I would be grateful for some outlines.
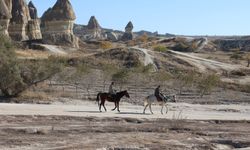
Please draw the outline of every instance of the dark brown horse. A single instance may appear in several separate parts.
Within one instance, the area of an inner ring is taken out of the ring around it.
[[[108,93],[98,93],[97,96],[96,102],[97,100],[99,108],[100,112],[102,112],[101,110],[101,106],[103,106],[106,112],[107,110],[105,106],[105,102],[106,100],[110,102],[114,102],[115,106],[115,108],[111,110],[114,111],[117,107],[118,112],[120,112],[119,107],[119,103],[122,97],[126,96],[127,98],[131,98],[130,97],[127,91],[120,91],[122,92],[117,92],[113,97]],[[101,99],[101,103],[99,102]]]

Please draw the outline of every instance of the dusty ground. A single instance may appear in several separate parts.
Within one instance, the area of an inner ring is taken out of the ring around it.
[[[0,149],[13,150],[18,150],[22,149],[26,150],[40,149],[53,150],[90,149],[123,149],[127,150],[148,149],[173,149],[181,150],[185,149],[210,150],[224,150],[233,149],[250,148],[250,105],[197,105],[184,103],[172,104],[169,105],[169,113],[166,115],[161,115],[159,106],[153,106],[154,115],[146,114],[142,114],[143,107],[126,103],[122,103],[120,108],[122,112],[121,113],[109,111],[113,107],[113,103],[107,103],[108,112],[104,113],[98,112],[97,104],[93,102],[82,102],[72,101],[71,104],[64,105],[59,102],[52,105],[12,104],[0,104]]]
[[[172,149],[181,150],[185,149],[210,150],[224,150],[233,149],[250,148],[250,121],[197,121],[177,120],[155,119],[114,118],[81,117],[59,116],[0,116],[0,149],[17,150],[24,149],[63,150],[82,149],[86,150],[98,149],[102,150],[107,149],[122,149],[126,150],[149,149]]]

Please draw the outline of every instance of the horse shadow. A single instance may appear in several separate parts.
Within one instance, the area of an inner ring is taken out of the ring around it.
[[[151,114],[147,114],[135,112],[119,112],[115,114],[128,115],[149,115]]]
[[[96,112],[96,114],[103,113],[99,111],[68,111],[66,112],[75,113],[91,113],[95,114]]]

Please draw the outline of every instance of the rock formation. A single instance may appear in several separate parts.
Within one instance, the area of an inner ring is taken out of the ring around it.
[[[44,42],[50,44],[63,45],[73,47],[78,47],[78,39],[73,33],[73,29],[74,21],[76,17],[71,4],[68,0],[57,0],[56,4],[51,8],[48,9],[43,15],[41,19],[42,23],[41,22],[41,27],[43,39]]]
[[[29,40],[35,40],[42,39],[42,36],[40,28],[40,20],[38,19],[37,10],[33,3],[32,2],[31,0],[28,5],[30,17],[32,19],[28,21],[28,32]]]
[[[108,40],[113,41],[117,41],[118,40],[118,36],[113,32],[106,32],[107,38]]]
[[[9,23],[11,16],[11,14],[9,6],[11,5],[11,1],[7,0],[0,0],[0,34],[3,34],[8,36],[8,29]]]
[[[98,22],[96,18],[94,17],[96,16],[92,16],[89,21],[87,27],[85,38],[86,39],[88,40],[93,39],[102,39],[104,38],[102,34],[102,30],[101,27]]]
[[[28,34],[27,31],[28,26],[28,22],[30,19],[29,9],[25,1],[23,0],[13,0],[12,12],[12,17],[10,21],[9,32],[10,37],[14,40],[19,41],[29,40]]]
[[[122,37],[121,39],[122,41],[126,41],[133,40],[134,36],[133,38],[133,31],[132,33],[133,27],[133,25],[131,21],[130,21],[125,28],[125,32]]]

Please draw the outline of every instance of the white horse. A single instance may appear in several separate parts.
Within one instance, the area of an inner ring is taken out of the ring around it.
[[[148,106],[149,106],[149,107],[151,114],[153,114],[151,106],[152,104],[157,103],[162,106],[161,110],[161,114],[163,114],[163,109],[165,105],[166,109],[166,114],[168,113],[168,109],[167,105],[169,105],[166,103],[170,102],[174,102],[175,104],[176,100],[176,95],[166,96],[165,95],[163,100],[159,100],[155,95],[151,95],[147,97],[146,98],[144,102],[144,108],[145,106],[143,113],[144,115],[145,113],[145,112]]]

